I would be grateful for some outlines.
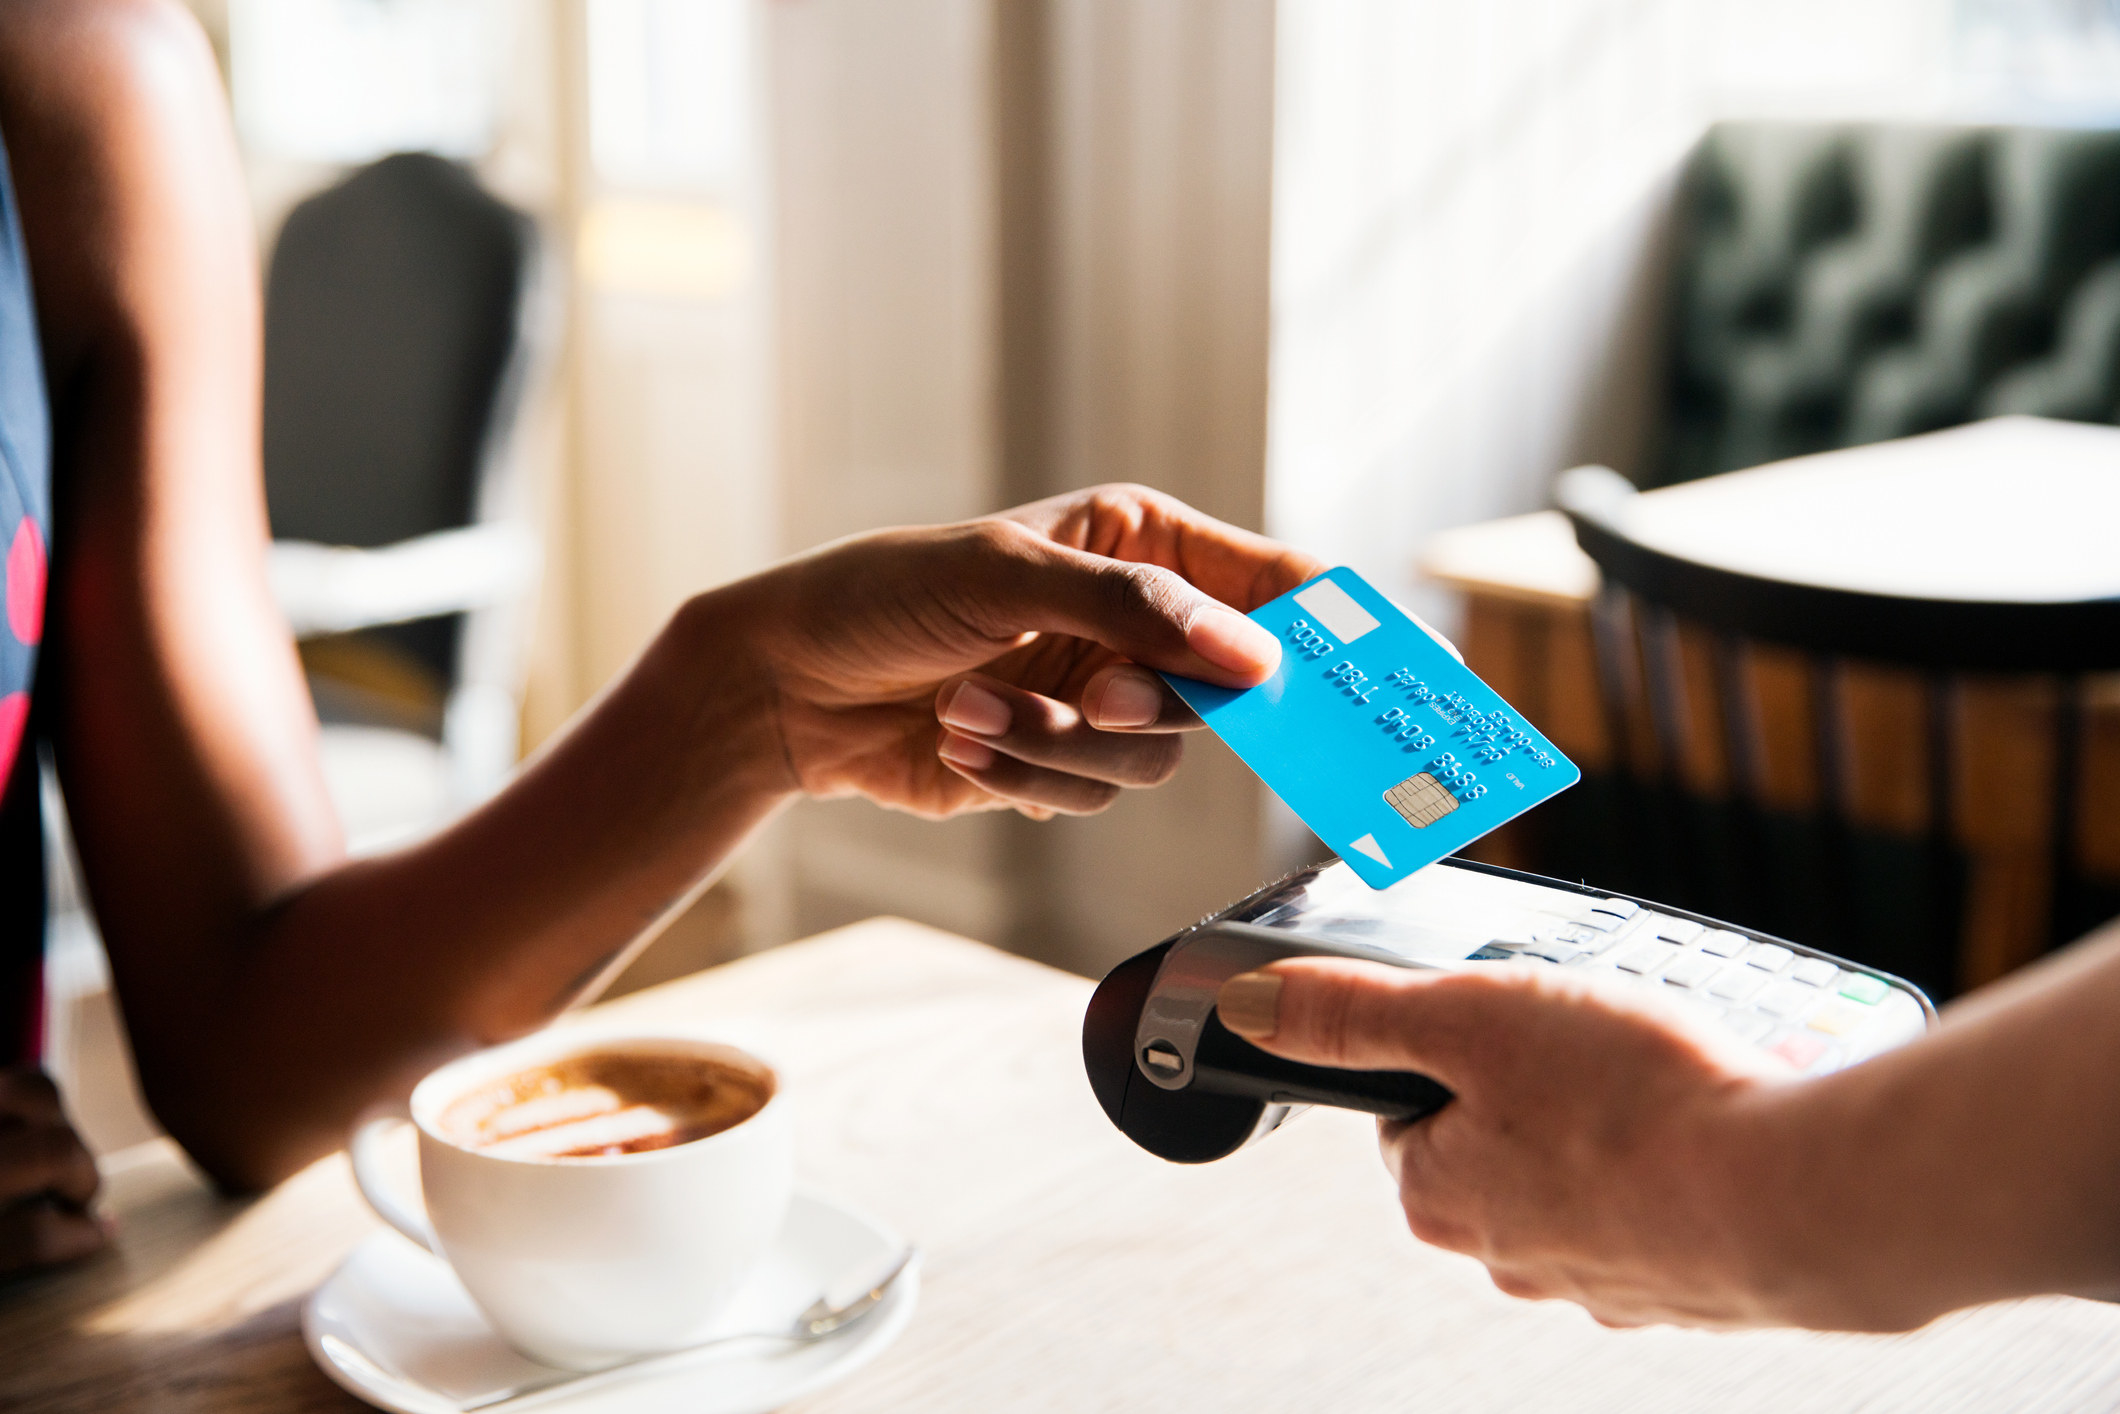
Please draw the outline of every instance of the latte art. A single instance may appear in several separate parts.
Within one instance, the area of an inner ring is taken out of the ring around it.
[[[706,1138],[742,1123],[763,1108],[773,1095],[773,1078],[765,1069],[681,1051],[608,1047],[584,1052],[506,1076],[457,1096],[441,1111],[436,1128],[454,1145],[501,1157],[535,1160],[594,1158],[662,1149]]]

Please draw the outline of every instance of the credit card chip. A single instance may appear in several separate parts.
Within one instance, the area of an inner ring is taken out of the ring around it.
[[[1424,771],[1406,779],[1385,792],[1384,798],[1414,829],[1424,828],[1457,809],[1460,801],[1432,774]]]

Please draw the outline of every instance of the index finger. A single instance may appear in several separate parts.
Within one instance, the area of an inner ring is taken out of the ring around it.
[[[1043,533],[1055,542],[1105,557],[1159,566],[1176,572],[1208,594],[1247,613],[1326,571],[1326,562],[1274,540],[1203,513],[1175,497],[1142,485],[1116,484],[1050,498],[1009,511],[1006,516]]]

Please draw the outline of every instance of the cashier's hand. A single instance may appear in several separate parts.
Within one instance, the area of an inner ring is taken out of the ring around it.
[[[1775,1062],[1691,1022],[1674,1007],[1556,969],[1505,964],[1475,972],[1421,972],[1362,963],[1306,958],[1231,978],[1218,999],[1223,1022],[1268,1051],[1309,1064],[1424,1072],[1454,1091],[1455,1101],[1422,1122],[1381,1126],[1382,1147],[1412,1232],[1423,1241],[1481,1259],[1498,1288],[1517,1297],[1572,1299],[1605,1324],[1745,1325],[1777,1322],[1763,1295],[1774,1285],[1745,1243],[1757,1216],[1741,1185],[1757,1175],[1763,1119],[1794,1077]]]
[[[1140,486],[1108,486],[1038,502],[998,516],[948,526],[887,531],[843,540],[767,573],[768,630],[757,642],[771,668],[781,737],[798,786],[813,796],[864,795],[886,805],[932,817],[1009,807],[1036,818],[1101,811],[1125,788],[1159,784],[1174,772],[1183,749],[1179,734],[1202,725],[1150,667],[1240,688],[1264,680],[1278,663],[1279,641],[1242,615],[1323,571],[1322,563]]]
[[[65,1120],[56,1088],[40,1071],[27,1067],[0,1068],[0,1275],[71,1261],[96,1251],[104,1245],[105,1230],[87,1208],[100,1183],[93,1159]]]

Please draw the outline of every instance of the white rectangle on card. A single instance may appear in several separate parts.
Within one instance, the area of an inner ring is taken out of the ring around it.
[[[1378,621],[1339,585],[1328,579],[1321,579],[1294,595],[1295,602],[1320,622],[1326,630],[1344,643],[1350,643],[1380,626]]]

